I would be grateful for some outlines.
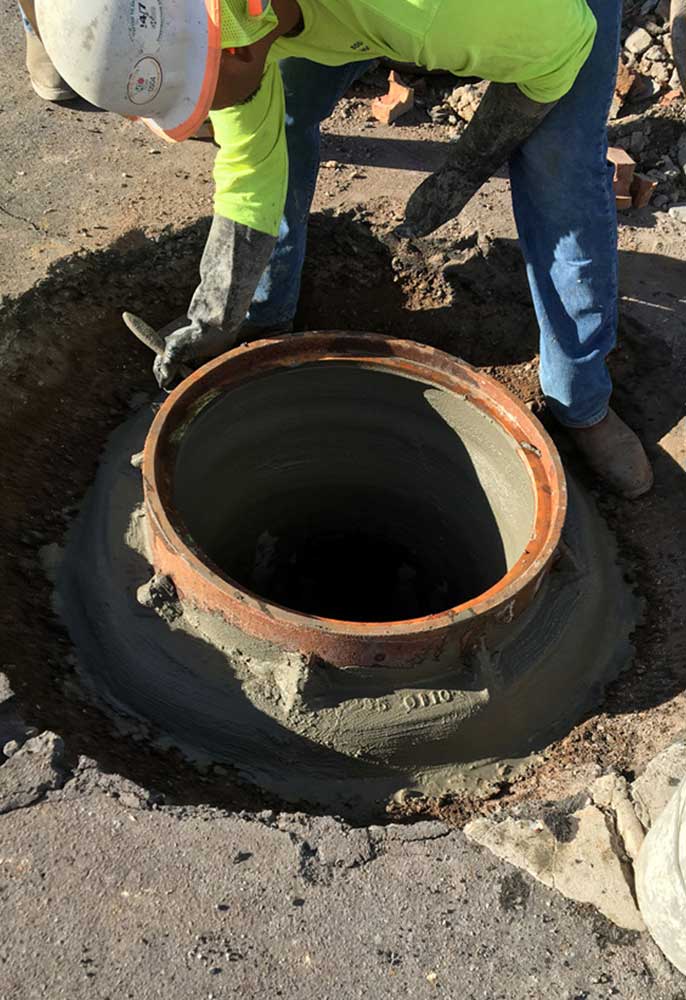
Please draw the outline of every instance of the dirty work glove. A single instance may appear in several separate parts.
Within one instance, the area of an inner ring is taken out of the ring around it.
[[[674,62],[684,95],[686,95],[686,0],[671,0],[670,11],[671,37]]]
[[[174,378],[180,365],[191,360],[205,360],[218,355],[229,349],[235,342],[238,331],[245,318],[258,283],[275,245],[276,238],[215,214],[209,233],[200,266],[201,281],[194,294],[187,313],[189,323],[166,338],[164,352],[156,358],[153,368],[159,387],[166,387]]]
[[[473,118],[458,141],[454,145],[442,167],[423,182],[412,194],[406,207],[404,222],[394,232],[399,238],[423,237],[458,215],[477,190],[508,160],[511,155],[529,136],[557,102],[542,104],[527,98],[515,85],[490,83]]]

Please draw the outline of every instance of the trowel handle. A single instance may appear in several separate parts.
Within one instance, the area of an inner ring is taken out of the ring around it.
[[[164,337],[141,318],[128,312],[123,312],[122,316],[123,320],[127,327],[140,341],[157,355],[163,354],[165,349],[165,342]]]
[[[141,342],[158,356],[163,354],[165,350],[165,337],[163,332],[159,332],[138,316],[124,311],[122,318],[127,327]],[[177,368],[178,374],[181,378],[185,378],[191,373],[192,368],[185,364],[179,364]],[[163,329],[171,331],[178,328],[178,322],[174,324],[169,324]]]

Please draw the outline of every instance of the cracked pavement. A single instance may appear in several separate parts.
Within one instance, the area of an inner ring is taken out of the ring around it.
[[[522,1000],[549,996],[569,1000],[599,1000],[606,997],[679,999],[683,982],[646,935],[617,928],[591,907],[574,904],[439,822],[352,828],[334,818],[275,813],[233,814],[207,807],[170,807],[126,778],[102,773],[95,762],[82,757],[72,771],[61,757],[61,741],[51,733],[6,748],[12,755],[0,768],[0,891],[4,931],[0,945],[0,997],[4,1000],[115,998],[177,1000],[265,995],[271,997],[432,997],[439,994],[471,1000]]]

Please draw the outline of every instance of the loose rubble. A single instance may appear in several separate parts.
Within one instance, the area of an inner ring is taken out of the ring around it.
[[[30,739],[20,748],[16,740],[4,747],[4,755],[9,758],[0,769],[0,815],[29,806],[41,799],[48,792],[62,787],[66,780],[68,773],[63,760],[64,747],[62,739],[54,733],[46,732]]]
[[[673,58],[672,44],[669,28],[669,0],[659,0],[659,3],[648,0],[639,7],[637,19],[633,17],[635,7],[627,13],[625,20],[630,22],[623,30],[623,45],[619,68],[616,94],[611,117],[617,117],[627,99],[643,100],[680,91],[680,84]]]
[[[611,771],[594,781],[585,794],[567,802],[529,804],[492,817],[474,819],[463,828],[467,837],[575,901],[591,903],[613,923],[630,930],[646,929],[636,899],[634,867],[637,863],[647,830],[652,828],[686,774],[686,742],[678,741],[657,755],[647,766],[643,774],[630,785],[623,776]]]

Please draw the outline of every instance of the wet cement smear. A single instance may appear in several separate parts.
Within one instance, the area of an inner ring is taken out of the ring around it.
[[[531,754],[563,735],[578,718],[600,700],[605,685],[630,663],[632,651],[629,638],[639,612],[616,564],[614,543],[586,497],[571,483],[564,552],[528,612],[509,627],[506,636],[465,656],[448,643],[428,661],[399,669],[389,662],[377,667],[340,670],[245,635],[220,619],[188,606],[173,626],[136,602],[136,588],[152,574],[145,553],[141,476],[129,463],[129,456],[140,450],[151,417],[144,413],[114,434],[96,481],[70,537],[58,583],[62,613],[76,646],[81,674],[98,699],[129,720],[129,726],[180,747],[190,758],[228,763],[251,781],[291,802],[305,800],[332,809],[351,807],[365,815],[401,788],[414,788],[432,795],[451,790],[477,792],[481,781],[493,779],[502,760],[526,763]]]
[[[522,554],[533,529],[535,500],[531,480],[512,439],[490,418],[464,399],[417,379],[341,362],[299,367],[255,378],[212,401],[184,429],[175,464],[173,498],[184,532],[223,573],[262,598],[302,612],[351,621],[394,621],[441,612],[478,596],[499,581]]]

